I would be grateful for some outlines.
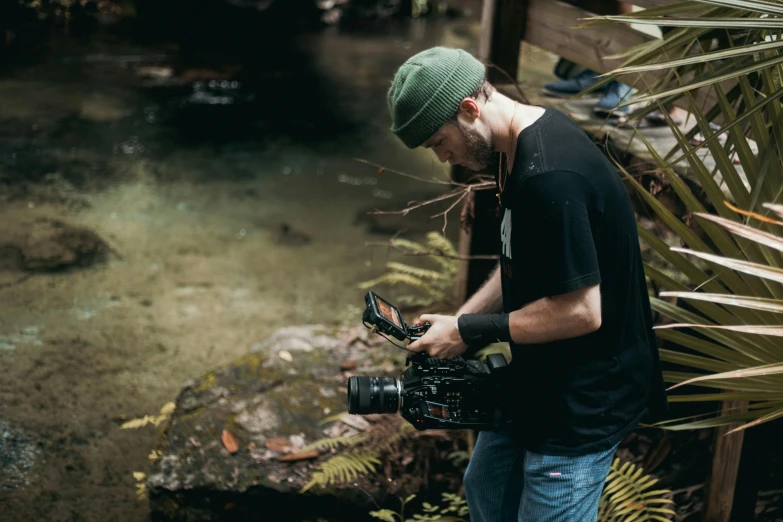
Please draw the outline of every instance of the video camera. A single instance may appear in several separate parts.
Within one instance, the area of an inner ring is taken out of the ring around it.
[[[418,430],[435,429],[468,429],[479,430],[501,427],[505,422],[499,403],[501,396],[499,392],[500,377],[508,366],[503,354],[489,354],[485,362],[457,357],[448,361],[428,356],[425,352],[411,353],[406,357],[406,368],[400,379],[386,377],[360,376],[349,377],[348,386],[348,409],[350,414],[399,413]],[[408,340],[412,342],[422,337],[430,327],[429,323],[406,325],[399,309],[370,291],[365,296],[366,307],[362,316],[364,324],[375,331],[391,336],[401,341]]]

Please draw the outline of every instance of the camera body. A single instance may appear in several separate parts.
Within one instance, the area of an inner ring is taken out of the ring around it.
[[[410,364],[400,379],[401,398],[398,412],[418,430],[435,429],[468,429],[479,430],[496,427],[503,424],[502,412],[497,403],[499,397],[498,388],[499,376],[507,366],[506,361],[502,354],[492,354],[487,357],[487,362],[459,357],[448,360],[442,360],[422,354],[422,356],[408,356]]]
[[[502,396],[499,387],[508,364],[502,354],[491,354],[483,361],[459,357],[448,360],[441,360],[422,352],[408,355],[406,359],[407,368],[399,378],[357,376],[349,378],[348,393],[349,414],[399,413],[418,430],[435,429],[468,429],[479,430],[501,427],[505,422],[500,403]],[[376,330],[401,340],[415,340],[424,335],[429,327],[428,323],[410,326],[405,324],[398,309],[372,292],[368,292],[365,298],[367,307],[363,314],[364,323]]]

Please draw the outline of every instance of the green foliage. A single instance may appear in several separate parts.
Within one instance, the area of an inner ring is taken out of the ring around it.
[[[464,450],[457,450],[451,452],[447,454],[447,458],[452,464],[456,468],[464,468],[470,460],[471,456],[469,452]]]
[[[668,490],[654,490],[650,489],[658,480],[648,475],[643,475],[643,469],[628,462],[622,463],[617,457],[611,467],[599,504],[598,522],[631,522],[658,521],[669,522],[667,515],[675,515],[673,511],[663,506],[673,504],[673,500],[663,497],[671,492]]]
[[[371,473],[376,471],[376,466],[382,463],[376,456],[369,452],[338,454],[323,462],[313,474],[310,482],[304,486],[301,492],[305,492],[317,484],[320,485],[332,485],[344,483],[354,480],[360,475]]]
[[[347,437],[324,438],[317,440],[301,449],[302,452],[315,450],[322,451],[326,450],[337,449],[342,446],[347,447],[353,446],[366,440],[366,436],[358,435]]]
[[[386,453],[393,451],[404,438],[412,433],[414,427],[396,417],[389,417],[389,422],[383,422],[372,424],[362,433],[346,437],[328,437],[317,440],[303,448],[302,451],[321,450],[340,451],[317,466],[309,481],[299,493],[303,493],[317,485],[325,487],[337,485],[352,481],[362,475],[376,472],[376,466],[381,464],[380,458]],[[328,422],[338,421],[348,413],[341,413],[327,418]]]
[[[468,512],[466,500],[458,495],[447,493],[442,493],[443,502],[440,506],[431,505],[425,501],[422,505],[422,513],[414,514],[412,518],[405,518],[404,512],[406,505],[416,497],[416,495],[411,495],[405,499],[400,498],[401,507],[399,512],[386,509],[375,511],[368,513],[375,518],[389,522],[465,522],[462,517],[466,516]]]
[[[686,248],[672,247],[659,239],[659,235],[639,227],[640,238],[683,275],[678,279],[651,265],[645,267],[646,274],[668,300],[652,298],[653,310],[675,322],[657,330],[658,337],[683,348],[661,351],[662,360],[687,367],[689,371],[665,372],[665,380],[676,385],[696,384],[717,389],[715,393],[670,395],[670,402],[742,400],[740,407],[715,412],[705,419],[681,419],[663,426],[672,429],[704,428],[743,422],[738,430],[783,416],[783,373],[779,372],[783,354],[780,314],[783,310],[783,241],[772,216],[783,216],[783,208],[778,204],[783,193],[783,90],[779,81],[783,54],[779,15],[783,13],[780,3],[756,0],[738,2],[688,2],[600,20],[621,23],[632,22],[675,27],[660,40],[654,40],[627,51],[627,62],[605,80],[618,79],[633,83],[644,73],[636,103],[648,103],[638,114],[661,108],[663,102],[681,101],[696,125],[687,133],[668,119],[677,146],[664,158],[639,133],[662,176],[685,207],[686,215],[677,215],[649,193],[624,169],[625,177],[657,217],[659,223],[678,236]],[[674,167],[687,163],[691,183],[686,183]],[[698,132],[705,138],[700,145],[690,139]],[[703,154],[709,152],[709,165]]]
[[[671,492],[667,490],[651,490],[657,479],[643,473],[642,468],[627,462],[621,463],[620,459],[615,459],[611,467],[599,504],[598,522],[621,522],[670,521],[667,516],[676,514],[664,506],[673,504],[672,500],[664,497]],[[456,494],[443,493],[443,505],[434,506],[426,502],[422,503],[422,511],[411,518],[405,518],[405,508],[416,496],[411,495],[405,499],[400,498],[401,508],[398,512],[387,509],[369,512],[372,517],[389,522],[464,522],[468,512],[467,504],[464,498]]]
[[[411,288],[414,293],[410,295],[403,295],[396,298],[396,302],[402,307],[424,308],[448,302],[454,286],[458,263],[456,250],[453,244],[441,234],[436,232],[429,232],[427,236],[426,245],[403,239],[391,239],[391,246],[402,251],[406,254],[420,256],[426,255],[435,266],[431,269],[417,267],[397,262],[388,262],[386,266],[388,272],[378,278],[358,284],[360,289],[369,289],[383,284],[390,285],[403,285]]]

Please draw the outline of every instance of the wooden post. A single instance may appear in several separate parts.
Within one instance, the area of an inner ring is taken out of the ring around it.
[[[713,455],[711,471],[707,482],[705,504],[702,520],[704,522],[729,522],[731,514],[744,436],[744,430],[727,436],[726,434],[737,425],[719,427],[715,429]],[[748,405],[747,401],[723,401],[722,410],[735,412],[744,410]]]
[[[481,24],[481,37],[479,45],[479,59],[485,63],[489,63],[501,68],[513,79],[517,78],[520,50],[525,34],[527,19],[527,0],[484,0],[483,5]],[[496,69],[489,67],[487,74],[489,82],[508,81],[508,78]]]
[[[478,57],[483,62],[499,67],[515,80],[517,76],[520,50],[525,33],[527,14],[527,0],[484,0],[481,25],[482,29]],[[458,250],[461,256],[486,254],[494,255],[499,253],[499,222],[495,213],[497,201],[492,190],[473,192],[471,196],[475,217],[469,232],[461,232],[459,240]],[[473,261],[462,260],[459,264],[455,292],[455,302],[458,307],[477,290],[490,274],[497,262],[487,260]],[[508,78],[494,67],[487,67],[487,77],[490,82],[508,82]],[[453,167],[451,179],[460,180],[465,177],[459,167]]]

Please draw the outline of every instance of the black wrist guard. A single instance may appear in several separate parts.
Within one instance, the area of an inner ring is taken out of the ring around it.
[[[457,321],[457,326],[460,336],[465,344],[470,347],[479,346],[483,346],[500,341],[503,342],[511,342],[511,337],[509,323],[509,314],[503,313],[499,314],[464,314],[460,316]]]

